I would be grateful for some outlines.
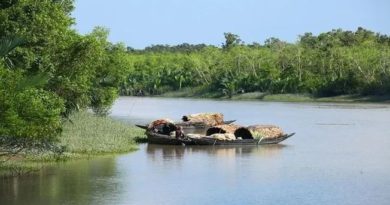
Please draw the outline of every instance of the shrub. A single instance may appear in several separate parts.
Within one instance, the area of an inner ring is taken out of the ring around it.
[[[24,89],[19,87],[17,83],[17,79],[20,79],[20,74],[0,68],[0,137],[4,137],[16,139],[26,139],[26,141],[35,142],[51,141],[55,140],[58,135],[61,131],[61,114],[64,110],[64,105],[63,100],[59,98],[56,94],[37,88],[28,88]]]

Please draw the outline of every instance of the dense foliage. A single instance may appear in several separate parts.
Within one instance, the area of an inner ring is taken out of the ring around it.
[[[25,138],[35,140],[41,140],[45,141],[54,139],[61,130],[61,126],[60,115],[63,110],[63,101],[58,96],[51,92],[38,88],[30,88],[22,84],[23,80],[20,72],[14,72],[1,68],[0,71],[0,79],[2,79],[0,83],[0,132],[2,136],[7,137]]]
[[[18,138],[36,142],[41,141],[51,141],[56,138],[62,129],[62,117],[67,116],[73,111],[84,109],[90,107],[99,114],[106,114],[117,95],[117,88],[125,75],[127,63],[125,46],[120,44],[114,45],[107,41],[108,31],[102,28],[97,28],[87,35],[80,35],[72,27],[74,20],[71,16],[74,0],[44,0],[40,1],[30,0],[8,0],[0,2],[0,137]]]
[[[359,27],[355,32],[350,31],[334,30],[316,36],[310,33],[303,34],[295,44],[287,43],[275,38],[269,38],[262,46],[258,43],[244,44],[237,35],[225,33],[226,42],[219,48],[212,46],[201,47],[192,45],[186,47],[195,49],[182,51],[180,46],[158,46],[139,51],[129,51],[129,58],[131,70],[126,80],[122,85],[121,90],[122,94],[136,94],[141,90],[150,94],[159,94],[169,91],[179,90],[185,87],[201,87],[202,92],[212,92],[230,96],[240,92],[248,92],[257,91],[271,93],[308,93],[318,96],[330,96],[346,94],[375,95],[390,94],[390,36],[378,34]]]

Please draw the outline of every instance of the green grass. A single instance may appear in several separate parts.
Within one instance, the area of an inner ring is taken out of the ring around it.
[[[119,153],[132,151],[137,149],[137,145],[134,138],[143,136],[143,130],[114,120],[106,117],[98,117],[86,112],[78,112],[70,117],[71,122],[66,122],[61,137],[60,145],[66,146],[68,152],[74,153],[94,155],[98,154]]]
[[[15,175],[21,175],[31,173],[37,170],[46,163],[76,159],[88,158],[101,155],[115,154],[129,152],[138,149],[137,142],[143,141],[144,137],[144,131],[134,126],[128,125],[112,119],[108,117],[99,117],[87,112],[79,112],[70,116],[70,120],[64,122],[63,131],[56,146],[61,147],[65,147],[64,152],[60,153],[48,150],[44,151],[31,150],[27,150],[9,160],[1,159],[0,157],[0,176]]]
[[[390,103],[390,95],[380,96],[371,96],[349,95],[343,95],[328,97],[316,97],[312,95],[308,94],[272,94],[260,92],[251,92],[240,94],[234,95],[230,98],[226,96],[222,96],[220,93],[210,92],[202,87],[195,88],[184,88],[179,91],[173,91],[161,94],[157,97],[183,98],[209,98],[213,99],[234,100],[257,100],[264,101],[287,102],[336,102],[344,103],[363,102],[367,102]]]
[[[157,96],[159,97],[180,98],[188,97],[193,98],[217,98],[221,97],[221,94],[219,93],[214,92],[210,92],[207,87],[201,86],[197,86],[199,87],[195,87],[191,88],[190,87],[184,88],[180,89],[182,90],[172,91],[166,92],[160,95]]]
[[[313,97],[309,95],[299,94],[271,94],[269,95],[265,95],[263,99],[265,101],[272,101],[289,102],[308,102],[315,101]]]
[[[264,98],[267,94],[262,92],[251,92],[247,93],[239,94],[232,96],[232,98],[230,99],[235,100],[263,100]]]
[[[380,102],[385,103],[390,102],[390,96],[371,96],[349,95],[343,95],[328,97],[315,97],[309,94],[268,94],[257,92],[248,93],[236,95],[231,98],[233,100],[260,100],[264,101],[287,102],[337,102],[342,103],[365,102]]]

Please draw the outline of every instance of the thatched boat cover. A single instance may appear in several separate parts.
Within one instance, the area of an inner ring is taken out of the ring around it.
[[[229,133],[234,134],[235,132],[240,126],[233,124],[229,124],[227,125],[220,125],[214,126],[210,128],[206,131],[206,135],[209,136],[213,135],[214,134],[222,134]]]
[[[253,133],[257,132],[257,133],[261,134],[266,138],[274,138],[279,137],[284,134],[283,130],[279,127],[274,125],[253,125],[248,127],[248,129]]]
[[[253,125],[246,128],[242,127],[236,130],[235,133],[236,137],[240,137],[244,139],[250,139],[257,138],[270,139],[279,137],[283,135],[284,134],[281,128],[277,126],[271,125]]]
[[[158,126],[164,124],[174,124],[174,121],[173,121],[169,119],[159,119],[154,121],[151,123],[150,123],[148,128],[150,129]]]
[[[213,126],[220,125],[224,124],[224,118],[223,114],[219,113],[199,113],[197,114],[191,114],[183,116],[182,119],[184,122],[201,123],[209,126]]]
[[[149,124],[148,130],[149,129],[161,134],[168,134],[168,136],[171,132],[176,130],[176,127],[173,121],[168,119],[158,119],[160,120],[156,120]]]

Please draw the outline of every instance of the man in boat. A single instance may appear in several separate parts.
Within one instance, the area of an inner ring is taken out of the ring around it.
[[[175,134],[176,139],[184,138],[184,134],[183,129],[181,126],[177,126],[176,129],[176,136]]]

